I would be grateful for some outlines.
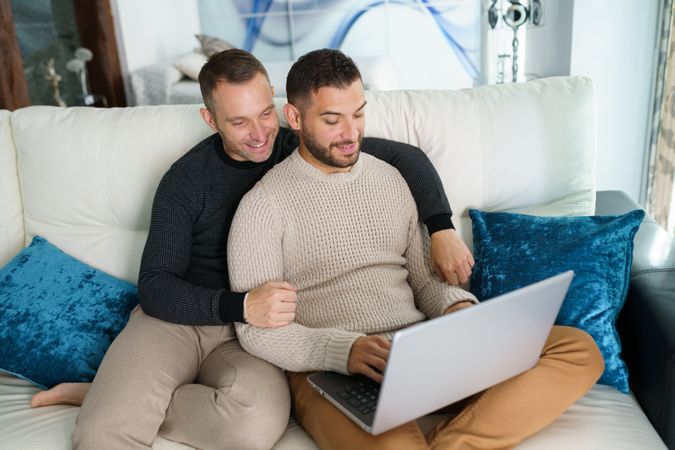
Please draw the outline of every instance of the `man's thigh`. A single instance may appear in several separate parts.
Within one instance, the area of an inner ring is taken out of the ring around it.
[[[322,449],[340,449],[355,448],[403,450],[428,449],[428,445],[425,437],[415,422],[409,422],[382,434],[374,436],[364,431],[331,404],[313,389],[307,380],[309,373],[287,373],[291,394],[293,411],[297,420],[303,427],[317,442]]]
[[[231,338],[230,328],[218,326],[196,327],[173,324],[148,316],[138,306],[132,313],[128,323],[112,344],[103,360],[78,416],[76,436],[85,428],[100,430],[105,433],[125,434],[144,442],[152,441],[163,420],[174,390],[179,386],[193,382],[197,375],[201,362],[223,339]]]
[[[269,363],[249,354],[242,349],[238,341],[234,340],[216,347],[203,362],[194,383],[181,386],[175,392],[160,434],[173,440],[189,443],[199,448],[267,449],[272,447],[287,427],[290,410],[290,393],[282,370]]]
[[[139,388],[148,387],[148,383],[177,386],[191,382],[196,378],[200,365],[213,349],[225,341],[233,339],[230,327],[216,326],[189,326],[176,324],[157,319],[144,313],[138,306],[131,314],[127,324],[108,350],[94,380],[94,384],[99,384],[99,377],[116,384],[122,383],[128,390],[137,384]]]

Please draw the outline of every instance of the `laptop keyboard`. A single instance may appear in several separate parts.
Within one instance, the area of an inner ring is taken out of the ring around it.
[[[338,396],[345,400],[350,405],[361,414],[366,415],[372,413],[376,407],[379,394],[380,384],[369,380],[364,380],[347,387],[338,393]]]

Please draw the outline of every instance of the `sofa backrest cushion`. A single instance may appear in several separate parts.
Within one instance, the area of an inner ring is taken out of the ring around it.
[[[455,214],[455,223],[467,242],[471,242],[467,213],[469,208],[555,215],[591,215],[594,210],[594,142],[593,91],[590,79],[566,77],[511,85],[492,86],[456,91],[405,91],[367,92],[366,135],[389,138],[417,145],[427,152],[440,174]],[[36,234],[43,236],[62,250],[91,265],[123,279],[135,281],[147,233],[153,196],[160,179],[171,163],[211,132],[198,115],[199,104],[114,109],[31,107],[14,112],[12,118],[14,141],[17,149],[26,228],[25,245]],[[279,114],[284,99],[275,99]]]
[[[590,79],[578,77],[556,77],[525,83],[487,86],[457,91],[419,91],[371,92],[367,94],[366,134],[410,143],[423,149],[429,155],[442,178],[447,195],[454,212],[454,222],[467,242],[471,242],[468,208],[490,211],[510,211],[542,215],[592,215],[595,209],[595,129],[593,85]]]
[[[0,114],[0,266],[2,266],[24,247],[24,233],[23,216],[16,159],[13,142],[10,123],[11,119],[11,112],[2,110]]]
[[[198,114],[199,105],[189,106],[162,106],[115,109],[73,108],[62,109],[55,107],[38,106],[21,109],[13,113],[13,128],[18,155],[19,169],[25,211],[26,245],[35,234],[42,236],[67,253],[88,264],[112,275],[133,282],[137,281],[140,258],[146,240],[152,202],[159,180],[171,164],[196,143],[211,133]]]

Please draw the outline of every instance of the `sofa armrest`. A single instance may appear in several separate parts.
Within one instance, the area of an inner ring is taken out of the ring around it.
[[[668,447],[675,449],[675,245],[672,238],[654,220],[651,216],[647,215],[636,236],[629,290],[625,305],[619,317],[617,324],[623,347],[622,355],[628,366],[630,386],[646,414]],[[641,207],[621,191],[602,191],[597,193],[596,215],[620,214]]]

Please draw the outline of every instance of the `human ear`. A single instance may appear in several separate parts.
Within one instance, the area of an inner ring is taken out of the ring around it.
[[[288,103],[283,106],[283,113],[291,128],[292,129],[297,131],[301,129],[301,116],[300,112],[293,104]]]
[[[215,120],[212,114],[205,108],[200,108],[200,114],[205,123],[215,132],[218,132],[218,128],[217,128]]]
[[[217,132],[218,130],[216,124],[215,119],[208,109],[204,108],[200,108],[200,114],[205,123],[214,131]]]

